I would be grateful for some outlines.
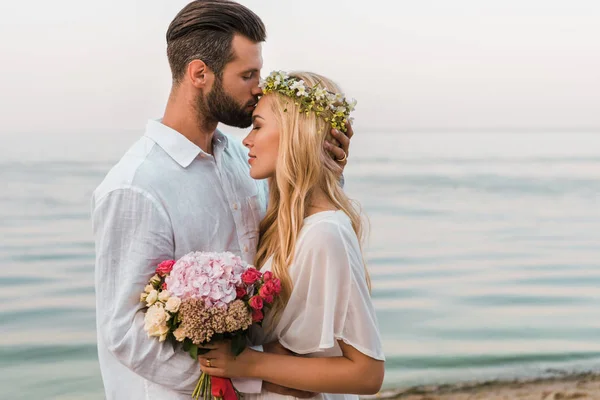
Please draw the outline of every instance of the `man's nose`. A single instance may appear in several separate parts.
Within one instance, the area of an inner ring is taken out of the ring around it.
[[[252,91],[252,95],[255,96],[262,96],[263,94],[262,89],[258,86],[256,86]]]

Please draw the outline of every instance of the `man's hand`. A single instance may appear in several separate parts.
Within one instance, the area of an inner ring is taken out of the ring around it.
[[[335,129],[332,129],[331,133],[334,139],[334,142],[326,141],[324,145],[326,150],[330,152],[334,158],[343,169],[347,163],[347,159],[349,152],[349,148],[350,140],[354,133],[352,128],[350,124],[346,123],[347,132],[345,134]]]
[[[316,393],[309,392],[293,389],[288,388],[275,384],[264,381],[263,386],[264,390],[274,393],[287,396],[291,396],[299,398],[306,399],[314,397]],[[285,355],[292,356],[296,356],[296,354],[290,351],[284,347],[277,341],[263,345],[264,351],[268,353]]]
[[[303,399],[308,399],[316,396],[316,393],[302,391],[288,388],[268,382],[264,381],[263,384],[263,389],[269,392],[278,394],[286,396],[290,396]]]

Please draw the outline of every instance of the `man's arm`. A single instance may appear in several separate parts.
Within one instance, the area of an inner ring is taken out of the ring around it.
[[[132,188],[123,188],[111,192],[101,198],[93,205],[92,216],[96,248],[96,286],[98,325],[100,338],[115,357],[125,366],[146,379],[174,390],[191,393],[195,387],[201,373],[198,363],[183,351],[176,351],[170,343],[147,337],[144,327],[143,305],[140,301],[140,294],[160,261],[173,258],[174,248],[172,226],[166,211],[154,198],[140,189]]]
[[[344,133],[336,129],[331,129],[331,134],[333,138],[332,141],[326,140],[324,144],[325,149],[330,152],[331,156],[337,161],[341,168],[340,177],[340,186],[343,188],[345,184],[345,179],[343,173],[344,169],[348,162],[350,140],[354,134],[351,124],[346,122],[346,132]]]
[[[324,144],[325,149],[329,151],[334,159],[338,162],[342,169],[342,174],[345,167],[348,161],[350,140],[354,134],[352,127],[350,123],[346,123],[346,132],[344,133],[336,129],[331,129],[331,135],[334,139],[330,141],[326,140]]]
[[[290,396],[298,398],[306,399],[314,397],[317,393],[288,388],[280,385],[264,381],[263,386],[266,391],[286,396]],[[264,345],[264,351],[268,353],[293,356],[297,356],[296,354],[290,351],[283,346],[277,341]]]

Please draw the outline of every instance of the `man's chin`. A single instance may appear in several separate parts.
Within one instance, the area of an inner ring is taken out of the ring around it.
[[[252,124],[252,114],[249,114],[248,116],[242,119],[243,118],[227,119],[222,119],[218,122],[220,122],[226,125],[235,127],[240,128],[247,128],[251,126]]]
[[[234,127],[243,129],[248,128],[251,126],[251,122],[247,123],[239,123],[241,122],[234,123],[230,123],[222,122],[223,124]]]

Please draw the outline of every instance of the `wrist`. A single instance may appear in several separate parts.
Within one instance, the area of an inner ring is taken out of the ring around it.
[[[263,353],[252,349],[247,349],[247,355],[246,372],[246,376],[250,378],[261,378],[258,374],[258,370],[259,370],[258,366],[260,358]]]

